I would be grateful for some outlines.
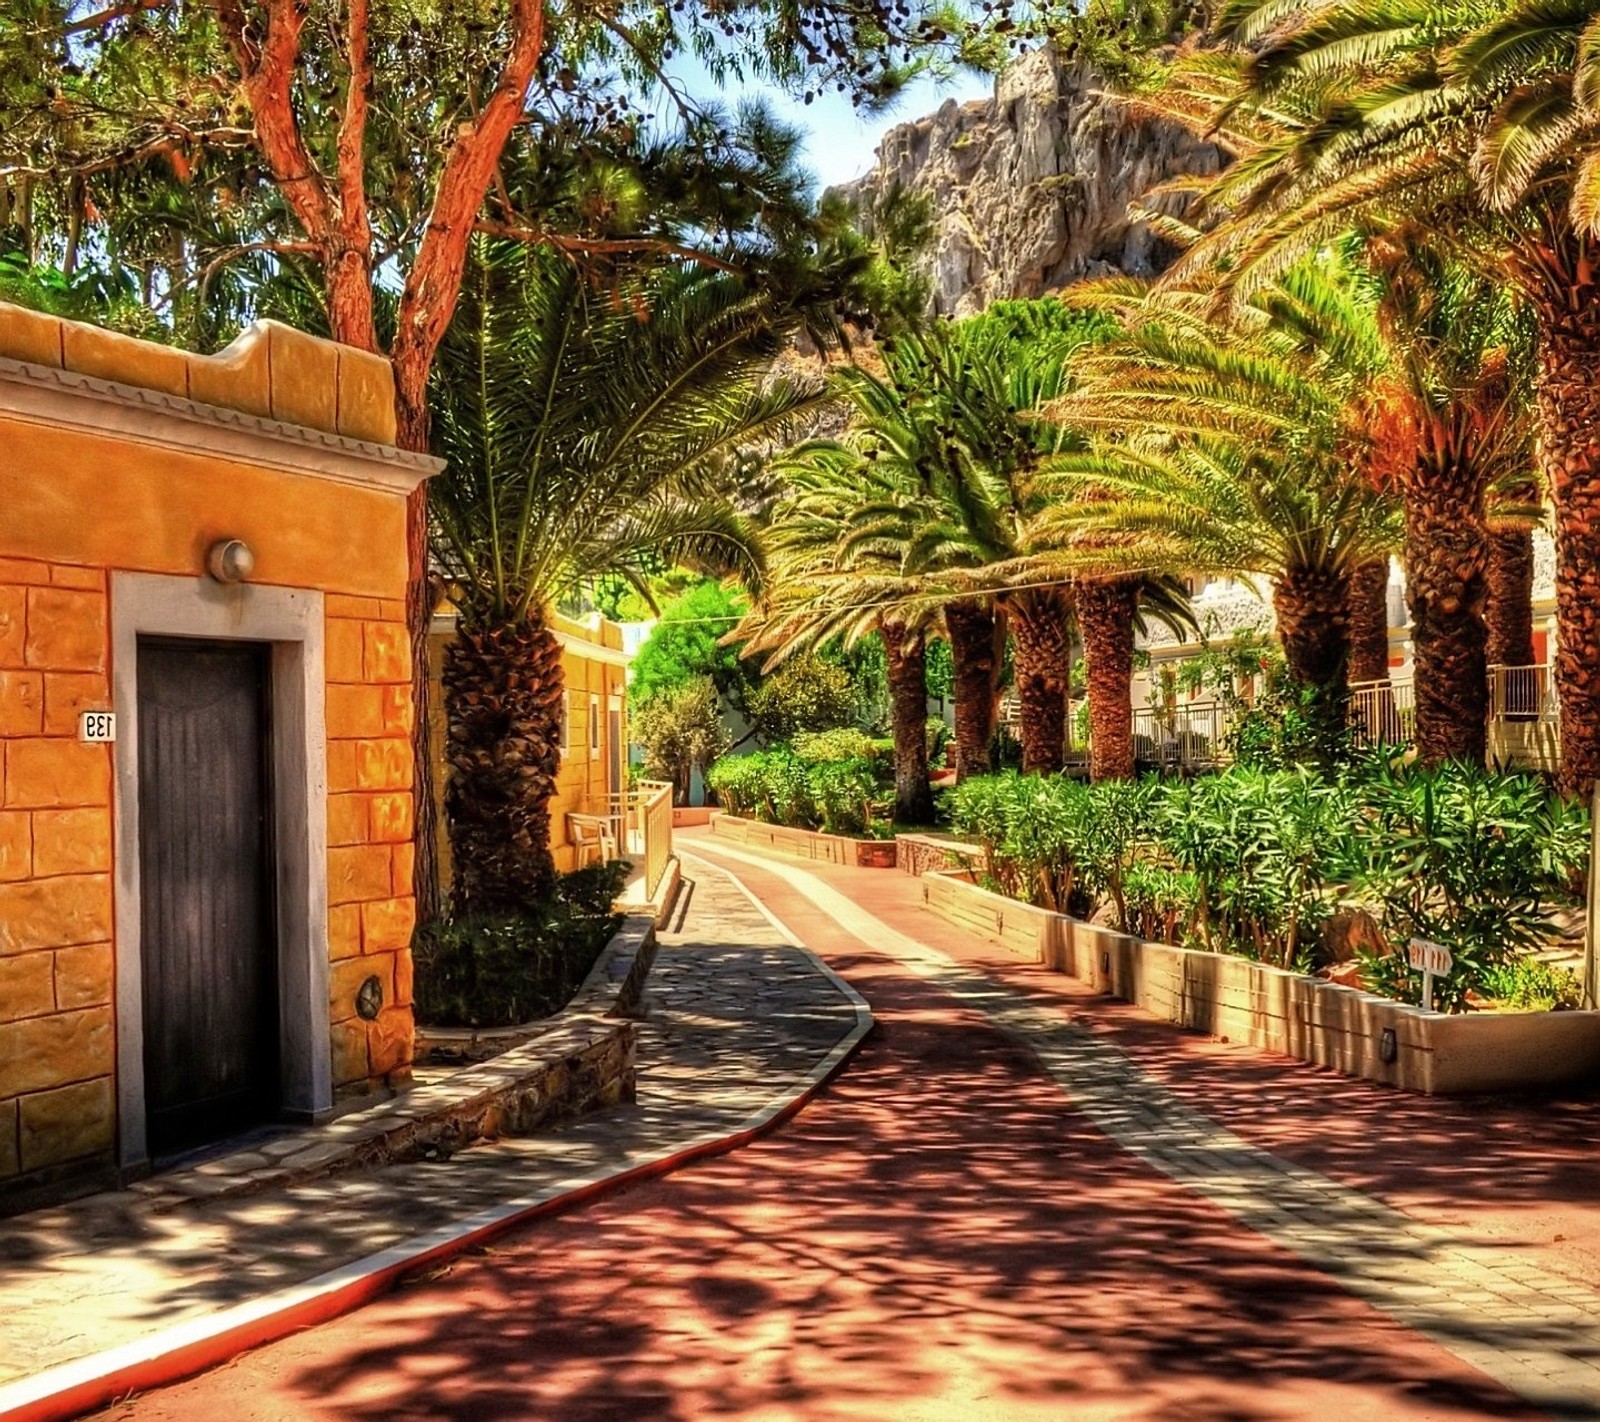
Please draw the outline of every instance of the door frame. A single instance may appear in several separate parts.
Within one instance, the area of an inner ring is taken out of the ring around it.
[[[116,1024],[119,1164],[128,1175],[148,1166],[144,1069],[139,826],[137,639],[142,635],[270,643],[269,723],[279,1000],[281,1099],[286,1116],[314,1120],[332,1107],[331,1054],[328,1002],[326,771],[324,696],[324,598],[321,592],[250,584],[221,585],[208,578],[113,572],[110,602],[113,707],[117,714],[114,799]]]

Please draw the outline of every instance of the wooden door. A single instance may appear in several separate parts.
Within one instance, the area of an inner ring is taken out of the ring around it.
[[[228,1135],[275,1113],[279,1102],[278,958],[274,918],[268,722],[269,648],[260,644],[140,638],[138,645],[138,735],[144,1060],[148,1143],[153,1155]]]

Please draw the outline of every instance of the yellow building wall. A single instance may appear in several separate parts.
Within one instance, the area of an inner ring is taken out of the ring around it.
[[[404,1069],[412,1056],[410,943],[412,892],[409,648],[404,621],[406,570],[403,495],[39,422],[20,415],[0,415],[0,1179],[108,1156],[115,1144],[116,926],[113,920],[113,751],[76,740],[81,709],[112,709],[108,577],[117,570],[199,577],[205,551],[218,536],[243,538],[258,555],[251,582],[319,590],[325,594],[330,1017],[335,1085],[352,1088]],[[0,304],[0,357],[70,370],[366,440],[393,441],[392,381],[386,361],[274,326],[259,327],[218,357],[197,357]],[[355,987],[374,972],[384,984],[384,1008],[370,1024],[354,1016]]]
[[[610,706],[614,697],[621,709],[620,758],[626,790],[627,746],[626,676],[621,627],[597,616],[584,622],[554,613],[549,624],[563,642],[562,668],[566,697],[565,744],[551,807],[552,852],[558,871],[567,872],[576,867],[576,848],[569,836],[566,815],[602,811],[607,793],[611,751]],[[451,634],[441,629],[431,638],[430,659],[435,713],[431,734],[434,747],[435,785],[438,801],[438,852],[443,874],[448,883],[451,862],[443,803],[449,770],[444,757],[444,705],[440,677],[443,649]],[[597,702],[600,714],[598,749],[590,745],[590,707]]]

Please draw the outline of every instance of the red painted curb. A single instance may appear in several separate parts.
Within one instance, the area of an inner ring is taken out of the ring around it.
[[[18,1407],[0,1411],[0,1422],[61,1422],[141,1392],[166,1386],[203,1372],[243,1353],[352,1311],[397,1286],[410,1274],[457,1256],[519,1225],[584,1205],[639,1181],[665,1175],[688,1163],[736,1150],[777,1128],[803,1109],[838,1073],[877,1026],[873,1021],[825,1073],[777,1110],[769,1119],[715,1140],[698,1143],[508,1215],[420,1253],[353,1280],[335,1290],[156,1356],[129,1364]],[[63,1367],[91,1363],[92,1355]]]

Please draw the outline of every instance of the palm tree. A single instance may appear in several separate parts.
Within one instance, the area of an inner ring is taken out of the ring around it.
[[[892,462],[867,457],[877,446],[847,437],[842,440],[817,439],[805,442],[771,462],[785,490],[773,512],[768,538],[773,574],[769,593],[728,636],[743,645],[743,655],[765,654],[767,670],[800,651],[839,637],[848,647],[872,632],[881,636],[885,650],[894,752],[895,820],[909,824],[927,824],[934,816],[926,749],[927,689],[925,652],[933,608],[909,600],[902,582],[904,495]]]
[[[1362,563],[1353,570],[1350,577],[1350,643],[1349,680],[1352,686],[1384,681],[1389,677],[1389,637],[1388,592],[1390,573],[1389,559],[1385,556]]]
[[[1169,103],[1217,132],[1237,160],[1207,193],[1202,214],[1224,219],[1190,256],[1202,268],[1226,252],[1237,282],[1260,281],[1352,227],[1366,233],[1422,232],[1449,238],[1516,286],[1537,327],[1536,402],[1539,458],[1556,507],[1562,786],[1584,794],[1600,775],[1600,440],[1600,231],[1600,47],[1593,42],[1596,0],[1552,7],[1541,0],[1500,0],[1452,9],[1424,0],[1374,4],[1369,0],[1245,0],[1224,10],[1218,30],[1234,47],[1186,60],[1174,84]]]
[[[1085,658],[1090,725],[1090,780],[1132,779],[1136,772],[1136,750],[1133,737],[1132,675],[1136,638],[1146,632],[1149,619],[1156,618],[1180,633],[1197,629],[1184,587],[1171,574],[1127,574],[1104,577],[1081,577],[1074,582],[1074,599]]]
[[[759,586],[765,559],[751,529],[723,495],[718,472],[735,449],[780,436],[824,395],[820,385],[766,379],[770,364],[799,322],[791,308],[731,276],[684,268],[625,278],[613,290],[594,289],[571,263],[533,249],[482,245],[437,365],[434,444],[449,464],[432,489],[436,558],[455,589],[460,628],[446,649],[443,672],[450,781],[445,800],[456,872],[453,900],[457,912],[507,909],[541,898],[553,881],[549,810],[562,741],[560,648],[547,623],[551,607],[603,574],[619,575],[646,593],[649,573],[676,562],[735,574]]]
[[[1073,653],[1070,590],[1065,574],[1036,578],[1020,562],[1028,548],[1030,522],[1046,505],[1037,480],[1043,461],[1062,444],[1063,433],[1023,415],[1063,392],[1067,352],[1092,334],[1094,323],[1068,316],[1056,303],[1000,303],[978,318],[887,342],[881,349],[882,374],[853,367],[835,373],[833,386],[851,408],[850,428],[841,439],[800,447],[785,464],[803,498],[780,519],[780,540],[806,548],[804,592],[784,592],[781,607],[837,631],[863,607],[914,609],[927,618],[943,607],[957,675],[959,762],[970,768],[985,764],[999,661],[995,615],[1002,615],[1015,647],[1014,670],[1021,708],[1024,769],[1056,771],[1064,759],[1067,699]]]
[[[1083,353],[1075,364],[1080,387],[1050,407],[1051,418],[1088,434],[1087,446],[1050,462],[1060,504],[1040,519],[1035,538],[1066,547],[1097,540],[1103,557],[1120,556],[1129,569],[1170,568],[1260,575],[1270,579],[1278,632],[1292,676],[1309,692],[1322,743],[1331,748],[1343,730],[1347,692],[1350,580],[1355,569],[1385,553],[1393,538],[1391,502],[1353,471],[1367,440],[1353,396],[1380,360],[1375,330],[1350,290],[1321,269],[1302,266],[1243,307],[1219,309],[1206,293],[1160,291],[1132,282],[1108,283],[1077,298],[1117,311],[1126,335]]]
[[[1485,608],[1488,592],[1487,499],[1498,481],[1523,475],[1533,457],[1516,359],[1519,346],[1516,317],[1505,292],[1426,245],[1411,241],[1392,246],[1379,267],[1380,306],[1391,362],[1370,403],[1373,438],[1368,468],[1402,494],[1405,522],[1404,554],[1415,660],[1416,742],[1419,756],[1431,764],[1451,757],[1481,765],[1486,751],[1487,679]]]

